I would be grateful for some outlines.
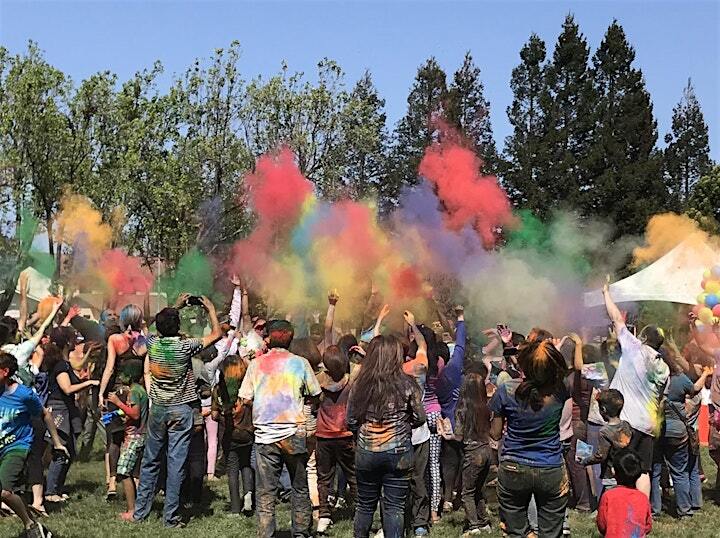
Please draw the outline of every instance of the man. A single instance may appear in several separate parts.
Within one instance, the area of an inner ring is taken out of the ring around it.
[[[69,458],[69,454],[59,438],[55,424],[50,413],[44,409],[33,389],[20,384],[14,380],[18,367],[17,360],[11,354],[0,352],[0,498],[21,520],[25,527],[27,537],[32,538],[52,537],[51,533],[41,525],[31,519],[24,501],[15,492],[23,487],[25,482],[25,463],[33,441],[33,418],[42,415],[55,450],[62,452]]]
[[[268,325],[268,336],[266,340],[269,351],[251,361],[238,395],[246,405],[252,404],[257,468],[256,497],[258,520],[258,538],[274,537],[276,532],[275,505],[282,467],[286,464],[291,480],[292,537],[311,536],[312,506],[310,501],[306,467],[308,461],[303,406],[307,401],[316,407],[321,390],[320,386],[307,360],[288,351],[294,335],[292,324],[283,320],[275,320]]]
[[[161,459],[166,453],[167,463],[167,474],[165,494],[164,523],[166,527],[175,528],[183,526],[179,516],[180,493],[193,425],[193,409],[200,407],[192,365],[192,357],[204,348],[216,342],[222,335],[215,308],[212,302],[205,297],[200,298],[202,305],[207,311],[211,325],[211,333],[201,339],[180,337],[180,320],[179,309],[187,305],[190,295],[185,293],[180,295],[174,308],[165,308],[157,314],[155,322],[159,336],[150,335],[147,340],[146,372],[149,369],[151,406],[134,515],[121,515],[125,520],[143,521],[150,512],[161,465]]]
[[[659,352],[664,340],[661,330],[654,326],[648,326],[644,331],[644,337],[642,341],[632,334],[626,326],[624,317],[610,296],[608,283],[606,282],[603,292],[607,312],[612,322],[622,352],[616,373],[609,388],[619,390],[625,400],[620,418],[630,423],[633,429],[633,434],[630,447],[639,454],[642,464],[642,472],[636,487],[649,497],[651,488],[650,473],[653,461],[653,444],[659,428],[659,403],[670,374],[668,366],[662,359]]]

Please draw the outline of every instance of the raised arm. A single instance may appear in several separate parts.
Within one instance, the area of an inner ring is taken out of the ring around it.
[[[326,315],[324,327],[324,338],[325,346],[333,345],[333,331],[335,312],[336,305],[339,298],[339,296],[336,289],[328,293],[328,309]]]
[[[573,360],[573,369],[579,372],[582,371],[583,366],[584,362],[583,357],[583,342],[580,336],[575,333],[568,334],[568,338],[574,342],[575,346]]]
[[[48,316],[43,322],[40,327],[32,336],[29,341],[33,343],[33,348],[38,346],[46,330],[52,323],[62,304],[62,300],[58,299],[53,307],[53,308]]]
[[[693,385],[694,395],[701,391],[704,387],[708,377],[712,375],[714,371],[714,369],[710,367],[703,367],[702,373],[698,379]]]
[[[390,308],[388,304],[385,304],[382,308],[379,314],[375,324],[373,328],[373,337],[381,335],[381,325],[385,318],[390,312]]]
[[[413,334],[416,343],[418,348],[418,353],[427,354],[427,344],[424,337],[417,326],[415,322],[415,318],[411,311],[404,311],[404,318],[406,322],[409,326]]]
[[[451,337],[455,338],[455,328],[448,318],[447,318],[443,309],[438,301],[432,296],[432,301],[434,309],[442,326],[451,336]]]
[[[625,326],[625,320],[620,310],[610,296],[609,285],[610,276],[608,276],[602,291],[606,308],[608,315],[615,327],[616,333],[620,331],[621,327]]]
[[[202,338],[202,343],[205,348],[213,344],[222,337],[222,332],[214,304],[207,297],[203,296],[201,299],[203,305],[207,311],[211,324],[211,333],[208,335]]]
[[[23,271],[20,275],[19,278],[20,300],[19,309],[18,330],[22,333],[24,332],[26,326],[28,315],[28,309],[27,298],[29,286],[29,279],[27,273]]]

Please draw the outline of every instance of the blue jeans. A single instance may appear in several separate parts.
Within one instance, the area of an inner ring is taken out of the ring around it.
[[[135,521],[144,520],[149,514],[155,494],[158,477],[160,472],[163,454],[167,454],[167,474],[165,490],[164,521],[168,527],[179,523],[180,492],[183,481],[193,425],[193,407],[188,404],[183,404],[168,406],[153,404],[149,414],[145,447],[142,462],[134,516]]]
[[[655,451],[660,453],[654,455],[651,489],[651,499],[652,512],[655,517],[662,512],[662,494],[660,483],[663,458],[666,463],[670,475],[672,479],[677,507],[677,513],[678,517],[691,516],[690,484],[688,472],[688,445],[686,441],[678,445],[668,443],[665,438],[655,445]]]
[[[409,440],[407,445],[390,451],[380,452],[373,452],[357,447],[355,456],[358,496],[354,521],[354,538],[367,538],[370,532],[374,513],[381,498],[382,525],[385,538],[402,538],[404,534],[404,512],[410,484],[410,478],[413,465],[413,450]]]
[[[689,480],[689,492],[691,508],[693,512],[700,510],[703,504],[702,493],[702,483],[700,478],[699,465],[700,456],[692,454],[688,448],[688,467],[687,465]]]

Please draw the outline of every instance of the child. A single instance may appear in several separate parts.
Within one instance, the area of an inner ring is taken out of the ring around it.
[[[121,375],[121,382],[130,386],[130,390],[127,394],[126,403],[114,392],[108,396],[108,400],[124,412],[125,416],[124,427],[124,435],[117,466],[117,477],[123,487],[127,504],[127,511],[120,514],[120,519],[131,521],[135,508],[135,500],[137,484],[139,480],[141,463],[145,442],[146,428],[149,410],[149,401],[146,389],[139,383],[143,378],[143,367],[139,363],[135,365],[126,365]]]
[[[640,458],[634,450],[625,448],[618,450],[614,458],[614,467],[617,486],[605,492],[601,498],[596,521],[598,529],[605,538],[641,538],[647,536],[652,529],[652,518],[650,504],[647,496],[636,489],[635,485],[642,472]]]
[[[69,453],[59,437],[51,414],[44,409],[37,396],[30,388],[16,382],[14,377],[18,369],[17,359],[13,356],[0,350],[0,498],[21,520],[29,538],[43,538],[53,536],[42,525],[32,520],[23,499],[15,493],[24,483],[24,466],[33,441],[33,433],[32,418],[42,416],[52,441],[55,453],[61,453],[69,460]]]
[[[254,476],[250,461],[254,436],[252,422],[252,407],[244,404],[237,396],[247,369],[246,363],[238,356],[231,356],[226,359],[224,368],[219,381],[213,389],[212,400],[212,416],[214,420],[224,423],[223,450],[226,457],[226,470],[231,503],[231,515],[238,515],[243,512],[248,515],[252,513],[254,484]],[[240,476],[242,476],[244,494],[242,506],[240,492]]]
[[[624,397],[617,389],[610,389],[599,392],[597,398],[600,413],[603,419],[607,424],[600,429],[598,447],[593,455],[580,461],[584,465],[601,464],[601,477],[604,491],[616,485],[613,471],[614,465],[614,459],[618,451],[625,448],[629,445],[632,435],[632,428],[628,422],[620,419],[620,414],[624,404]]]
[[[492,461],[492,451],[490,447],[490,411],[487,404],[487,391],[484,376],[478,373],[467,372],[460,390],[455,419],[455,439],[463,442],[464,450],[462,469],[462,503],[465,511],[467,531],[462,537],[476,536],[491,530],[485,502],[484,489]]]

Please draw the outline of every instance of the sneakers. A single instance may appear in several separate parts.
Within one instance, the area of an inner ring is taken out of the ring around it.
[[[318,519],[317,532],[319,534],[325,534],[328,530],[333,524],[331,519],[326,517],[322,517]]]
[[[248,491],[244,496],[243,509],[244,512],[251,512],[252,510],[252,492]]]
[[[442,511],[444,514],[453,512],[454,508],[454,506],[452,502],[446,501],[443,504]]]
[[[34,523],[32,526],[26,529],[26,538],[52,538],[52,533],[42,525],[39,523]]]
[[[419,527],[415,529],[414,534],[415,537],[424,537],[429,535],[429,532],[427,528],[423,527]]]
[[[347,508],[347,502],[345,498],[343,497],[338,497],[336,502],[334,506],[335,506],[335,509],[341,510]]]
[[[384,533],[382,528],[378,530],[376,534],[375,532],[374,538],[384,538]]]
[[[475,536],[483,535],[483,534],[491,532],[491,527],[489,524],[482,527],[470,529],[462,534],[462,538],[469,538]]]

